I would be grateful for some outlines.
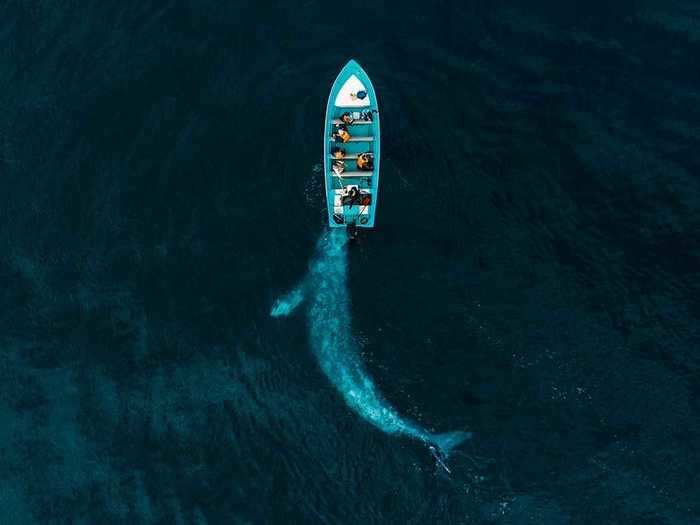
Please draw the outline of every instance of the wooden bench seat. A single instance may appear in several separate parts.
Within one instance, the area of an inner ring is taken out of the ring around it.
[[[373,123],[373,121],[355,120],[350,125],[369,125]],[[340,119],[333,119],[333,124],[343,124],[344,122]]]
[[[350,140],[347,142],[371,142],[373,141],[373,137],[371,136],[351,136]],[[329,140],[335,143],[335,140],[331,137],[329,137]],[[335,144],[341,145],[344,143],[342,142],[338,142]]]
[[[332,155],[328,155],[329,159],[336,160],[355,160],[357,159],[359,155],[357,154],[347,154],[343,157],[337,158]]]
[[[373,171],[352,171],[346,170],[339,175],[332,171],[332,176],[335,177],[345,178],[350,177],[369,177],[373,175]]]

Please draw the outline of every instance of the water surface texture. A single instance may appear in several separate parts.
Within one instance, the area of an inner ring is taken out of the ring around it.
[[[552,2],[373,2],[101,1],[8,1],[0,18],[0,520],[1,524],[526,524],[696,524],[700,513],[700,238],[700,72],[700,9],[695,1]],[[388,406],[429,433],[468,429],[474,435],[450,455],[451,476],[439,471],[422,441],[384,432],[353,410],[322,368],[303,306],[283,320],[270,317],[270,307],[306,274],[325,228],[321,163],[323,114],[331,82],[350,57],[362,64],[377,90],[382,116],[382,175],[377,227],[347,249],[347,316],[355,359]]]

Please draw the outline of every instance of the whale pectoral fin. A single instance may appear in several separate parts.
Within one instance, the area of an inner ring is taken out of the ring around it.
[[[449,456],[450,452],[456,447],[472,436],[471,432],[456,431],[439,434],[433,434],[431,440],[438,448],[445,458]]]
[[[270,312],[270,316],[275,317],[285,317],[289,315],[304,301],[305,293],[304,285],[302,284],[297,287],[276,301],[273,305]]]

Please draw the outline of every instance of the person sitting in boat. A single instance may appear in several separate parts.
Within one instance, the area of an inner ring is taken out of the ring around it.
[[[359,170],[366,171],[373,171],[373,154],[370,152],[366,152],[360,154],[357,159],[357,166]]]
[[[343,160],[333,160],[332,163],[332,169],[335,174],[339,176],[345,171],[345,164]]]
[[[350,140],[351,136],[347,130],[347,128],[344,124],[336,125],[335,130],[332,135],[335,142],[341,142],[345,143]]]
[[[343,159],[345,156],[345,150],[341,148],[336,146],[331,149],[331,155],[336,159]]]
[[[349,112],[346,112],[341,115],[340,119],[343,123],[347,125],[351,125],[354,121],[354,120]]]
[[[346,188],[342,197],[342,204],[352,207],[355,203],[359,202],[360,192],[356,186],[352,186],[349,190]]]

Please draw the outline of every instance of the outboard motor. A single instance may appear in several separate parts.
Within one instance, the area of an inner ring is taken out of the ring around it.
[[[354,222],[347,225],[346,230],[347,236],[350,241],[352,241],[356,240],[358,232],[358,228]]]

